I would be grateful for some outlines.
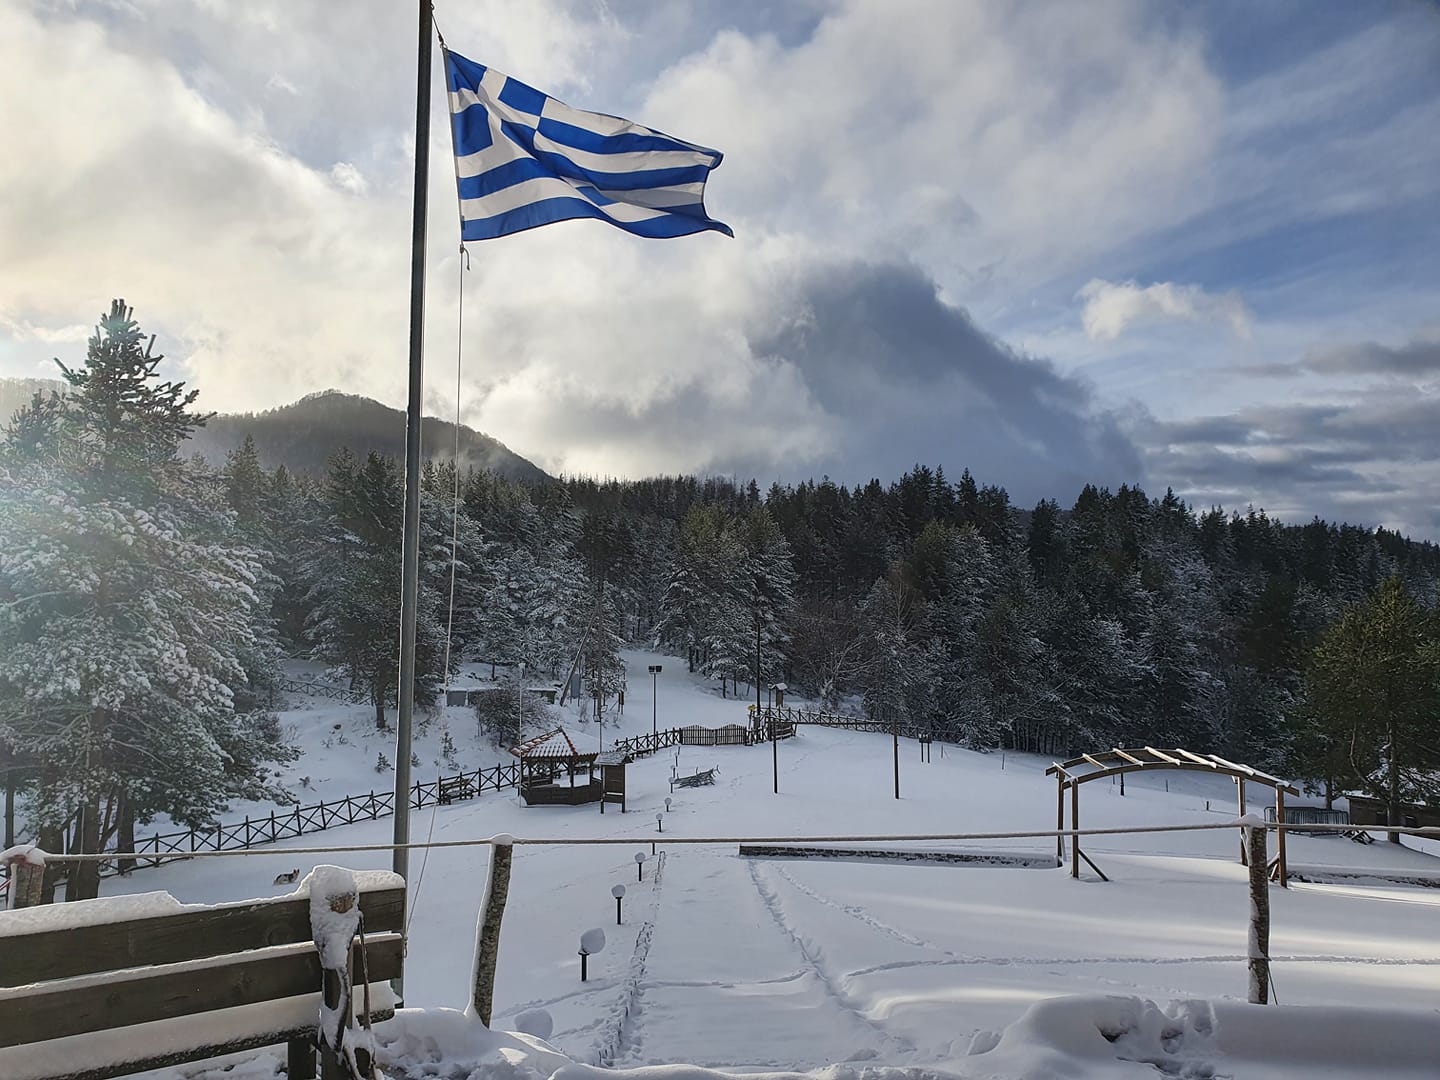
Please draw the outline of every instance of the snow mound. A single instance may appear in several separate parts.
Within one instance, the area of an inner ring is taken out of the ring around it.
[[[973,1038],[969,1057],[961,1060],[960,1074],[993,1077],[1062,1077],[1092,1080],[1169,1076],[1192,1080],[1243,1076],[1255,1080],[1283,1077],[1385,1077],[1395,1080],[1435,1076],[1435,1063],[1440,1060],[1440,1027],[1433,1012],[1344,1007],[1264,1006],[1228,1001],[1181,1000],[1164,1009],[1138,997],[1076,996],[1040,1001],[1001,1033],[980,1032]],[[966,1066],[982,1066],[973,1074]]]

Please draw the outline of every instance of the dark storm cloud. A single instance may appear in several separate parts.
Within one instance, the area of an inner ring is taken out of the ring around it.
[[[1440,534],[1440,414],[1440,397],[1391,385],[1356,394],[1346,402],[1257,407],[1222,416],[1144,425],[1138,434],[1150,449],[1146,459],[1151,477],[1172,485],[1198,505],[1264,506],[1290,518],[1322,517],[1398,528],[1431,540]]]
[[[1440,339],[1430,340],[1416,339],[1396,348],[1372,342],[1351,345],[1308,353],[1302,363],[1306,370],[1326,374],[1384,374],[1404,376],[1440,375]]]
[[[1015,352],[977,327],[965,311],[941,301],[934,281],[911,265],[851,263],[814,269],[794,285],[795,318],[784,331],[750,338],[751,352],[793,364],[815,402],[839,423],[839,449],[824,471],[850,479],[891,476],[917,462],[940,464],[956,476],[966,466],[981,480],[1006,486],[1019,501],[1048,496],[1069,498],[1086,482],[1113,484],[1141,478],[1141,457],[1112,414],[1097,409],[1085,384],[1061,374],[1048,362]]]
[[[1324,375],[1376,375],[1406,378],[1440,376],[1440,338],[1417,338],[1397,347],[1373,342],[1363,342],[1312,350],[1297,362],[1237,366],[1234,370],[1247,375],[1270,378],[1292,378],[1308,373]]]

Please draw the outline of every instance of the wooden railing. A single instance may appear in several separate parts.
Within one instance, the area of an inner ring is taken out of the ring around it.
[[[253,818],[247,816],[243,821],[160,834],[137,840],[133,850],[141,857],[125,866],[108,863],[102,865],[102,877],[136,868],[158,866],[197,851],[216,851],[242,849],[391,815],[394,811],[394,792],[371,792],[282,811],[272,811],[268,816]],[[518,761],[412,784],[410,803],[413,810],[478,797],[486,791],[518,787],[520,770]]]
[[[681,743],[681,729],[676,728],[647,734],[643,734],[615,740],[612,746],[613,750],[635,757],[643,756],[657,752],[661,749]]]
[[[325,698],[331,700],[353,703],[362,703],[367,700],[365,694],[344,687],[312,681],[285,679],[279,679],[275,684],[275,688],[281,691]]]

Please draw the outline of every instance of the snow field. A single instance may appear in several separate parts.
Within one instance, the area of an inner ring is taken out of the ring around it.
[[[1085,849],[1114,880],[1070,880],[1067,870],[738,857],[735,846],[675,846],[645,865],[645,884],[636,883],[634,852],[648,851],[666,796],[673,800],[663,836],[820,835],[1053,829],[1055,789],[1041,758],[946,752],[921,765],[914,743],[901,743],[902,800],[893,800],[890,740],[882,736],[802,727],[799,738],[779,744],[781,795],[772,795],[770,747],[682,747],[679,771],[719,767],[715,787],[669,791],[672,751],[629,766],[629,814],[589,807],[526,808],[509,792],[433,810],[436,841],[494,835],[626,838],[621,846],[517,846],[497,974],[495,1024],[507,1028],[524,1012],[544,1008],[555,1021],[549,1044],[575,1062],[630,1067],[677,1062],[734,1070],[923,1068],[971,1076],[1154,1076],[1154,1065],[1116,1066],[1124,1041],[1170,1056],[1193,1076],[1427,1076],[1357,1035],[1344,1056],[1287,1072],[1248,1041],[1229,1045],[1192,1010],[1179,1019],[1142,1006],[1178,1001],[1244,1002],[1248,898],[1236,831],[1110,836],[1087,839]],[[1403,1011],[1440,1007],[1440,890],[1358,883],[1271,889],[1275,994],[1285,1006],[1366,1006],[1407,1024]],[[475,920],[486,873],[487,848],[413,852],[407,1006],[462,1009],[468,1000]],[[106,883],[106,893],[166,889],[183,902],[214,902],[267,893],[275,872],[326,861],[360,869],[389,867],[388,852],[297,857],[288,848],[389,841],[392,822],[383,819],[289,841],[262,855],[179,863]],[[1227,779],[1179,773],[1127,780],[1126,794],[1101,783],[1081,788],[1081,826],[1151,825],[1233,820],[1236,789]],[[685,674],[683,661],[640,653],[627,656],[633,673],[660,659],[660,726],[744,722],[746,700],[722,700]],[[1405,847],[1293,835],[1288,848],[1292,864],[1434,872],[1435,858]],[[1132,998],[1124,1037],[1079,1052],[1063,1032],[1089,1031],[1115,1008],[1093,994]],[[632,677],[624,721],[606,721],[605,738],[651,730],[650,679]],[[590,982],[579,983],[578,935],[603,927],[608,947],[590,960]],[[953,845],[978,850],[1054,853],[1054,840],[1007,840]],[[614,926],[613,884],[627,885],[624,926]],[[433,826],[430,808],[412,818],[412,838],[423,842]],[[1091,1053],[1103,1053],[1111,1071],[1086,1072]],[[1050,1054],[1073,1071],[1036,1072]],[[1082,994],[1069,1009],[1047,1001]]]

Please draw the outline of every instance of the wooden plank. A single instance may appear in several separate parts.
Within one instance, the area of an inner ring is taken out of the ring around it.
[[[1251,777],[1263,779],[1271,779],[1251,767],[1237,764],[1215,755],[1206,755],[1220,766]]]
[[[54,1080],[109,1080],[114,1077],[130,1075],[140,1072],[188,1063],[297,1040],[307,1040],[314,1037],[315,1025],[310,1024],[302,1028],[289,1028],[272,1032],[265,1032],[227,1042],[198,1042],[195,1047],[111,1065],[78,1071],[55,1077]],[[377,1024],[394,1016],[393,1009],[377,1010],[371,1013],[371,1021]],[[313,1077],[313,1047],[310,1076]]]
[[[81,986],[71,985],[11,998],[0,1012],[0,1047],[7,1047],[292,997],[320,991],[322,970],[319,955],[312,946],[275,956],[246,959],[198,970],[144,972]],[[368,938],[368,962],[371,982],[384,982],[402,973],[403,938],[397,932]],[[352,951],[352,962],[359,971],[360,955],[358,941]]]
[[[1165,763],[1174,766],[1180,766],[1182,763],[1169,755],[1147,745],[1143,749]]]
[[[1126,751],[1118,748],[1112,748],[1111,752],[1128,762],[1139,767],[1143,767],[1147,764],[1140,759],[1133,756]]]
[[[1104,764],[1095,758],[1088,754],[1081,754],[1084,761],[1090,764],[1102,772],[1107,771],[1111,767]]]
[[[1177,748],[1175,752],[1196,763],[1215,769],[1219,768],[1217,761],[1212,759],[1200,756],[1182,748]]]
[[[10,987],[88,974],[205,958],[282,944],[312,941],[309,897],[292,900],[267,901],[182,912],[129,921],[46,931],[6,937],[4,963],[0,965],[0,986]],[[360,904],[367,933],[402,930],[404,918],[405,889],[393,888],[360,893]]]

